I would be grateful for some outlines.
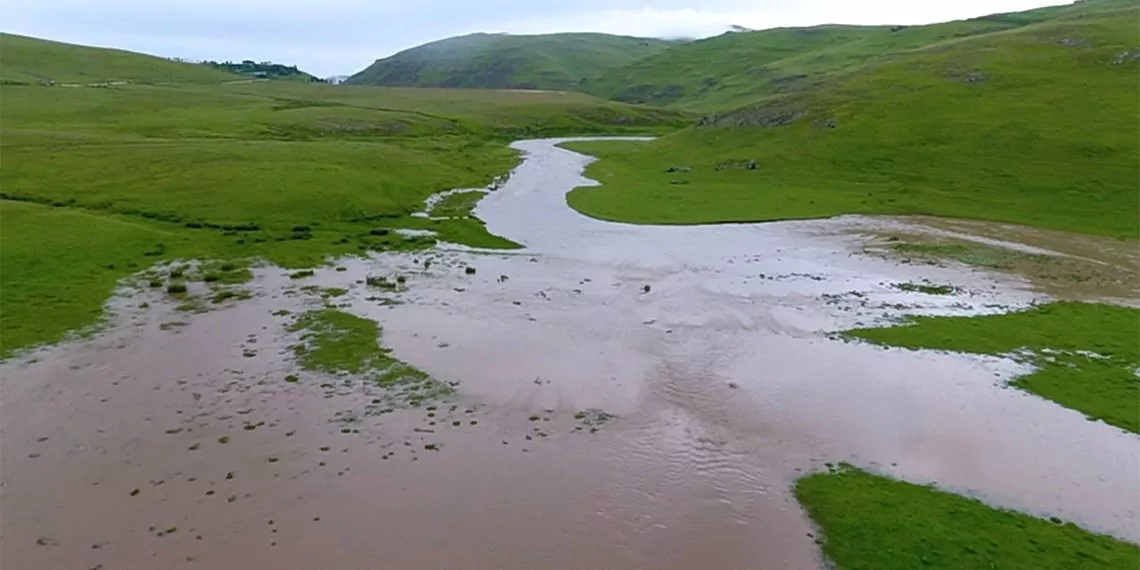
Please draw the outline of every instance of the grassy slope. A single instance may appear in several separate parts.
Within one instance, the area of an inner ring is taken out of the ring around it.
[[[481,33],[445,39],[409,49],[380,60],[348,79],[348,83],[397,86],[498,88],[513,88],[559,90],[575,89],[583,78],[596,76],[610,69],[626,65],[642,57],[656,53],[672,44],[663,40],[590,33],[570,33],[534,35],[485,34]]]
[[[601,96],[629,102],[668,105],[699,112],[715,112],[750,104],[768,96],[812,89],[836,74],[845,73],[873,58],[889,58],[940,42],[1017,28],[1053,18],[1135,4],[1133,0],[1095,0],[1090,3],[1046,8],[1011,14],[997,14],[973,19],[922,26],[859,26],[827,25],[808,28],[782,28],[742,33],[729,33],[693,42],[679,44],[583,82],[581,89]]]
[[[795,494],[824,534],[823,550],[840,570],[980,569],[985,568],[1016,569],[1133,569],[1140,565],[1140,548],[1105,536],[1089,533],[1071,524],[1058,524],[1010,511],[991,508],[975,500],[845,467],[831,472],[810,475],[797,480]]]
[[[7,82],[26,82],[53,81],[57,83],[93,83],[125,81],[135,83],[192,83],[215,84],[235,80],[242,80],[241,76],[204,66],[180,63],[158,57],[120,50],[81,46],[4,33],[0,37],[0,80]]]
[[[437,230],[440,239],[485,247],[511,247],[515,244],[487,233],[478,219],[435,221],[409,217],[430,193],[450,188],[482,186],[517,164],[518,156],[503,143],[520,135],[546,135],[670,128],[679,119],[675,113],[602,101],[586,95],[452,90],[414,90],[272,82],[240,85],[126,85],[109,88],[68,88],[10,84],[0,87],[0,150],[4,158],[0,176],[0,248],[2,356],[20,347],[56,340],[68,330],[94,323],[116,280],[161,259],[178,257],[263,258],[292,267],[319,263],[327,256],[381,249],[427,247],[435,240],[406,238],[384,229],[405,227]],[[40,42],[47,48],[39,74],[56,76],[86,60],[92,49],[75,48],[73,61],[61,63],[56,43]],[[113,77],[118,64],[89,68],[92,77]],[[163,62],[199,71],[201,66]]]
[[[917,317],[897,327],[848,330],[845,335],[878,343],[915,349],[924,348],[996,355],[1025,351],[1020,357],[1039,367],[1037,371],[1014,381],[1012,385],[1039,395],[1094,418],[1134,432],[1140,432],[1140,378],[1135,371],[1140,370],[1140,310],[1112,305],[1064,302],[1043,305],[1027,311],[981,317]],[[1085,356],[1086,351],[1100,356]]]
[[[605,186],[575,189],[568,198],[574,208],[598,218],[644,223],[701,223],[823,217],[846,213],[927,214],[1006,221],[1048,228],[1135,239],[1139,221],[1140,142],[1134,132],[1140,117],[1140,85],[1136,80],[1140,59],[1126,56],[1140,41],[1135,23],[1140,14],[1134,3],[1132,8],[1096,10],[1084,17],[1052,20],[1008,31],[956,39],[896,57],[872,61],[858,70],[806,91],[769,98],[756,105],[710,117],[707,126],[692,128],[651,143],[576,143],[572,147],[603,158],[587,171]],[[665,173],[671,164],[692,167],[691,173]],[[748,158],[757,160],[757,170],[739,168]],[[1061,44],[1064,38],[1084,42],[1072,47]]]

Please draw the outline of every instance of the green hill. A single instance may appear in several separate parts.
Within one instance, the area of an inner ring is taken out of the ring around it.
[[[1014,29],[1052,19],[1134,4],[1131,0],[1095,0],[1075,4],[924,26],[853,26],[829,25],[806,28],[783,28],[749,32],[733,32],[702,40],[677,45],[582,82],[581,90],[601,96],[627,102],[674,106],[695,111],[721,110],[747,104],[767,96],[812,89],[831,74],[845,72],[872,59],[897,57],[934,44]]]
[[[990,22],[1017,23],[1006,30],[952,37],[913,49],[870,58],[784,91],[764,96],[762,81],[752,104],[708,113],[696,126],[647,144],[593,143],[573,146],[601,157],[587,172],[605,186],[576,189],[569,197],[570,205],[595,217],[645,223],[698,223],[824,217],[846,213],[925,214],[1004,221],[1136,240],[1140,223],[1140,80],[1140,3],[1096,0],[1070,6],[948,24],[951,28]],[[932,25],[909,33],[938,35],[942,28]],[[836,37],[855,33],[827,27],[821,34]],[[674,165],[692,169],[687,172],[665,172]],[[882,31],[860,30],[869,37]]]
[[[141,83],[187,83],[214,84],[243,79],[242,77],[206,66],[180,62],[158,57],[121,50],[89,47],[4,33],[0,35],[0,81],[7,83],[30,83],[85,84],[118,82]]]
[[[438,41],[415,47],[377,61],[364,70],[350,77],[346,83],[395,86],[499,88],[562,90],[575,90],[582,79],[597,76],[611,69],[627,65],[641,58],[660,52],[674,43],[665,40],[590,33],[568,33],[537,35],[518,35],[477,33]]]

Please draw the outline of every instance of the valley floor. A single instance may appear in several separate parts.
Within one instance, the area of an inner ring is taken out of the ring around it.
[[[110,322],[100,333],[13,357],[1,364],[4,461],[0,534],[6,568],[92,567],[691,568],[814,568],[829,559],[840,568],[987,567],[1134,568],[1140,560],[1135,470],[1140,461],[1140,440],[1126,410],[1103,410],[1135,394],[1137,293],[1118,268],[1134,252],[1104,252],[1115,262],[1030,240],[1012,244],[1008,231],[950,228],[929,220],[850,217],[812,221],[702,226],[629,225],[588,218],[567,207],[565,193],[592,182],[581,175],[590,158],[557,147],[560,139],[515,142],[525,162],[473,208],[488,231],[523,247],[499,252],[443,244],[414,251],[373,251],[299,271],[266,264],[164,262],[134,268],[109,304]],[[1078,377],[1089,390],[1052,392],[1033,380],[1055,360],[1133,373],[1106,399],[1100,375]],[[468,212],[474,197],[460,192],[432,203],[432,212]],[[1048,308],[1079,314],[1069,328],[1049,322]],[[1062,273],[1026,270],[1046,258],[1059,261]],[[961,333],[962,321],[999,324]]]

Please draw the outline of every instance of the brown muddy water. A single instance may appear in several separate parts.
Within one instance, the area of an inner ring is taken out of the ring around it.
[[[971,314],[1003,310],[1044,297],[1029,281],[999,272],[901,262],[861,252],[870,239],[850,230],[881,223],[862,218],[715,227],[662,227],[613,224],[582,217],[565,206],[564,194],[579,183],[587,159],[544,140],[515,143],[527,156],[508,182],[481,202],[476,212],[492,231],[528,246],[508,254],[453,249],[345,260],[301,281],[271,267],[257,270],[253,298],[189,316],[156,292],[127,290],[112,302],[117,324],[93,340],[64,344],[3,364],[0,406],[0,564],[4,569],[79,568],[689,569],[820,568],[812,527],[789,492],[794,478],[836,460],[978,496],[992,504],[1064,519],[1129,540],[1140,541],[1140,438],[1003,384],[1023,369],[1011,360],[877,347],[833,339],[834,330],[889,321],[903,314]],[[382,390],[364,380],[299,372],[292,359],[289,315],[324,303],[306,285],[346,287],[350,294],[329,301],[381,323],[394,355],[458,387],[458,396],[434,409],[377,410]],[[391,305],[363,283],[366,275],[408,276],[407,290]],[[899,291],[898,283],[925,281],[958,287],[952,296]]]

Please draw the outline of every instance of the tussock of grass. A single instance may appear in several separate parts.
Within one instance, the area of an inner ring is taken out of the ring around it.
[[[856,329],[844,332],[846,336],[876,343],[915,349],[924,348],[994,355],[1008,355],[1031,362],[1039,370],[1013,381],[1011,385],[1036,394],[1097,419],[1133,432],[1140,432],[1140,324],[1140,310],[1106,304],[1058,302],[1038,306],[1029,310],[1005,314],[968,317],[915,317],[896,327]]]
[[[830,473],[819,473],[800,478],[795,485],[796,497],[823,532],[822,545],[824,552],[840,570],[872,569],[887,570],[993,568],[1026,569],[1126,569],[1140,567],[1140,548],[1108,537],[1090,533],[1071,524],[1061,524],[1010,511],[991,508],[976,500],[872,474],[844,465]]]

